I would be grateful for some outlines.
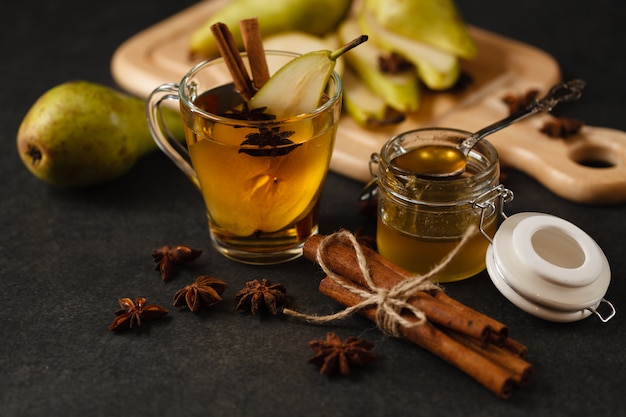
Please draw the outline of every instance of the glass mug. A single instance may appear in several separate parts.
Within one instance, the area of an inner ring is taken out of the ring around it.
[[[318,230],[319,200],[330,162],[339,118],[341,113],[342,83],[337,73],[333,73],[326,88],[323,104],[311,112],[286,119],[253,121],[237,118],[237,113],[223,114],[241,100],[232,85],[232,78],[222,58],[199,63],[184,76],[179,84],[165,84],[152,91],[147,103],[149,125],[154,138],[160,148],[189,178],[200,190],[206,206],[210,236],[214,247],[226,257],[240,262],[258,265],[285,262],[301,256],[304,241]],[[186,148],[169,136],[161,114],[161,107],[167,100],[178,101],[186,138]],[[265,51],[270,75],[298,55],[290,52]],[[262,141],[269,136],[289,139],[271,147]],[[290,86],[285,86],[285,94],[290,94]],[[244,62],[248,65],[247,58],[243,53]]]

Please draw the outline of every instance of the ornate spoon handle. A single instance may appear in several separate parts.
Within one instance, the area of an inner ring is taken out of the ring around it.
[[[573,79],[572,81],[560,83],[552,87],[544,97],[533,102],[526,107],[514,113],[509,116],[490,125],[474,133],[463,141],[459,148],[466,156],[477,142],[486,136],[525,118],[537,113],[551,111],[558,103],[573,101],[581,97],[583,89],[586,83],[581,79]]]

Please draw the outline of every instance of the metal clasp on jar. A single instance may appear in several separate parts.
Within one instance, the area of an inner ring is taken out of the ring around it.
[[[501,184],[480,195],[471,202],[472,207],[480,210],[480,216],[479,229],[482,235],[491,243],[493,243],[491,236],[485,231],[484,224],[485,220],[495,214],[499,206],[499,215],[501,215],[505,220],[507,217],[503,210],[504,204],[505,204],[513,200],[514,196],[513,192]]]
[[[378,190],[378,178],[377,169],[374,168],[374,164],[378,164],[380,160],[380,155],[377,153],[373,153],[370,158],[369,164],[369,168],[372,178],[364,187],[359,197],[359,201],[366,202],[371,200],[377,198]]]
[[[616,310],[612,303],[604,298],[603,297],[598,306],[598,307],[594,308],[589,307],[586,309],[590,311],[594,314],[604,323],[608,322],[610,320],[615,316],[616,312]],[[599,306],[603,303],[606,304],[609,310],[604,317],[602,314],[598,311]]]

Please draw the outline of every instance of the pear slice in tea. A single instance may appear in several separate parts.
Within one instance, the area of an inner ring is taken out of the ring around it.
[[[249,105],[251,109],[266,107],[265,113],[275,115],[277,119],[283,119],[311,112],[318,107],[328,81],[334,70],[337,58],[346,52],[367,40],[367,35],[362,35],[335,51],[323,50],[310,52],[295,58],[277,71],[267,82],[251,99]]]

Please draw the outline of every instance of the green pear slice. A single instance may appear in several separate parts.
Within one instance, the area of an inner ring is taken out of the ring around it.
[[[415,111],[419,108],[420,95],[419,82],[416,75],[412,70],[398,74],[386,74],[379,70],[378,58],[389,53],[372,43],[368,42],[345,56],[346,62],[369,88],[384,99],[389,106],[401,112],[410,112]],[[347,39],[351,39],[361,31],[355,19],[346,19],[338,29],[339,38],[343,43]]]
[[[346,69],[344,73],[342,80],[344,84],[344,108],[359,125],[367,126],[373,120],[382,120],[385,115],[387,107],[387,103],[378,95],[371,90],[356,76],[351,69]]]
[[[405,37],[389,30],[379,24],[369,10],[363,10],[358,17],[358,22],[361,30],[371,35],[372,43],[376,44],[384,50],[396,52],[402,55],[416,66],[420,79],[431,89],[439,90],[451,87],[456,81],[460,72],[458,58],[454,55],[419,41]]]
[[[335,65],[334,61],[329,59],[325,51],[316,51],[294,59],[279,70],[250,100],[250,108],[266,108],[265,112],[275,115],[278,120],[310,112],[318,106],[323,89],[326,85]]]
[[[302,54],[317,50],[335,50],[341,46],[339,39],[334,33],[323,37],[300,31],[289,31],[271,35],[263,40],[265,50],[287,51]],[[344,65],[344,59],[340,58],[336,60],[335,71],[342,76]]]
[[[392,117],[388,117],[389,111],[389,107],[384,99],[373,91],[365,84],[361,81],[358,77],[350,68],[346,68],[343,75],[342,79],[344,86],[344,91],[343,102],[345,111],[349,114],[356,123],[364,127],[380,126],[399,122],[404,119],[398,113]]]
[[[309,113],[318,107],[328,81],[334,70],[337,58],[356,46],[367,40],[367,36],[362,35],[356,38],[349,43],[334,51],[326,50],[321,50],[310,52],[295,58],[279,69],[251,99],[248,106],[252,109],[266,107],[266,113],[275,115],[277,119],[283,119]]]
[[[380,25],[394,32],[411,39],[417,40],[466,59],[472,59],[476,54],[477,48],[474,40],[471,36],[466,25],[453,0],[413,0],[409,1],[403,0],[367,0],[366,7],[372,14]]]

